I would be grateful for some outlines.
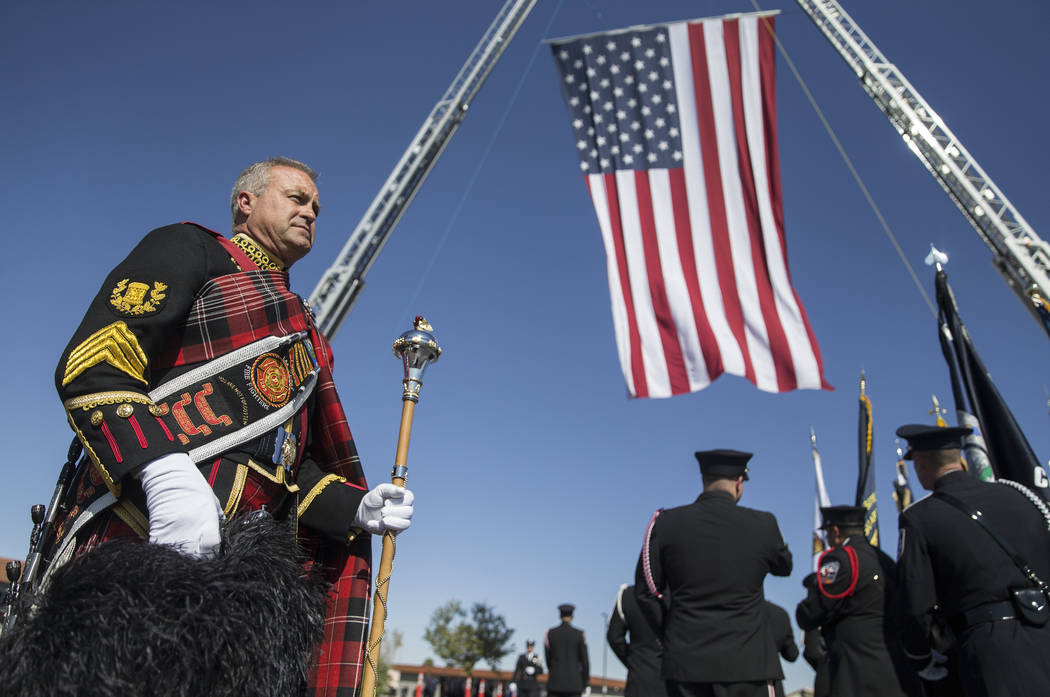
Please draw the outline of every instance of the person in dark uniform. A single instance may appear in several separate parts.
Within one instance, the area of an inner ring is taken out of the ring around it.
[[[703,479],[703,493],[691,504],[657,512],[649,523],[636,571],[635,592],[640,606],[657,628],[664,650],[660,672],[672,697],[712,696],[717,697],[767,696],[774,680],[784,678],[771,635],[764,629],[763,584],[766,575],[788,576],[792,570],[792,558],[773,514],[738,506],[748,475],[747,464],[752,454],[733,450],[710,450],[696,453]]]
[[[74,475],[64,517],[57,524],[58,556],[84,553],[108,539],[136,537],[175,548],[188,555],[207,558],[218,552],[221,520],[262,508],[277,516],[295,518],[304,544],[334,587],[325,633],[332,643],[317,654],[324,665],[310,679],[317,690],[357,687],[363,656],[361,636],[366,633],[371,539],[366,535],[407,529],[412,513],[412,493],[388,483],[369,491],[331,373],[332,353],[302,299],[291,291],[287,269],[311,250],[320,206],[314,171],[302,162],[277,157],[245,168],[233,186],[231,240],[196,224],[180,223],[152,230],[106,277],[58,363],[55,382],[70,425],[84,448],[85,462]]]
[[[968,428],[915,425],[900,426],[896,434],[909,442],[905,459],[913,459],[917,477],[924,488],[934,492],[901,512],[898,548],[898,575],[903,588],[898,609],[903,625],[903,645],[915,669],[937,664],[930,637],[937,614],[944,618],[957,639],[957,658],[951,666],[966,697],[1050,694],[1050,615],[1044,595],[1032,590],[1041,612],[1032,607],[1028,617],[1021,601],[1014,603],[1012,591],[1026,592],[1036,587],[994,537],[970,516],[979,516],[1004,540],[1044,584],[1050,579],[1050,523],[1035,502],[1035,494],[1016,484],[980,482],[969,475],[961,464],[962,438],[972,430]],[[958,503],[970,512],[957,509]]]
[[[590,694],[590,671],[588,654],[584,632],[571,625],[575,606],[571,604],[558,605],[561,623],[545,632],[545,655],[549,673],[547,684],[547,694],[552,697],[579,697],[582,693]]]
[[[660,675],[661,646],[655,630],[637,604],[633,586],[624,585],[619,589],[607,631],[607,640],[614,653],[628,670],[624,697],[666,697],[665,684]]]
[[[804,585],[808,590],[807,597],[797,605],[796,620],[805,632],[820,629],[825,639],[832,695],[848,695],[858,697],[893,697],[918,694],[918,680],[908,672],[902,660],[894,661],[893,650],[899,645],[886,611],[888,597],[894,590],[895,566],[892,559],[868,543],[863,533],[865,508],[856,506],[822,507],[823,528],[827,533],[830,548],[820,556],[818,571],[805,577]]]
[[[772,638],[775,646],[782,659],[791,662],[796,661],[799,655],[799,649],[794,639],[793,631],[788,613],[781,607],[767,600],[763,603],[766,620],[766,627]],[[783,680],[776,680],[774,684],[774,692],[777,697],[784,697]]]
[[[538,676],[544,672],[542,663],[538,655],[534,650],[535,644],[534,640],[526,640],[526,653],[519,654],[511,682],[509,687],[512,692],[517,691],[520,697],[538,697],[539,693]]]
[[[803,631],[803,656],[806,661],[815,672],[813,691],[813,697],[831,697],[829,673],[827,663],[824,641],[819,631],[815,630]]]

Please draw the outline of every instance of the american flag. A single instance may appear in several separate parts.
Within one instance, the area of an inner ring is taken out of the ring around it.
[[[615,331],[622,370],[632,397],[664,397],[700,390],[724,372],[745,377],[763,391],[780,392],[799,388],[828,389],[817,344],[788,272],[783,226],[775,115],[773,18],[765,13],[653,26],[554,41],[551,45],[572,127],[579,161],[599,221],[606,252]]]

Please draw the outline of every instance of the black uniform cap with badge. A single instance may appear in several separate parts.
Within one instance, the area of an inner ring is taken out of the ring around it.
[[[572,604],[565,603],[567,604],[560,604],[558,607],[560,617],[568,617],[574,615],[575,606]]]
[[[837,526],[841,529],[858,528],[863,528],[866,514],[866,510],[860,506],[838,505],[839,506],[821,507],[822,523],[820,529],[827,530]]]
[[[730,449],[714,449],[716,450],[698,451],[694,453],[703,476],[734,478],[742,476],[745,481],[749,480],[747,464],[753,453],[744,452]]]
[[[967,427],[935,426],[920,424],[908,424],[900,427],[896,430],[896,435],[908,441],[908,450],[903,454],[903,459],[908,460],[913,459],[913,454],[918,451],[924,451],[962,449],[962,438],[972,433],[972,428]]]

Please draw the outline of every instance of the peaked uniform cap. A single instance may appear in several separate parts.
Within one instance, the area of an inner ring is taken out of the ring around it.
[[[575,606],[572,604],[561,604],[557,607],[561,616],[566,616],[574,614]]]
[[[855,528],[864,526],[866,511],[863,507],[858,506],[839,505],[839,506],[821,507],[822,522],[821,529],[828,529],[833,526],[837,526],[841,528]]]
[[[912,459],[914,452],[919,451],[954,449],[962,449],[962,438],[972,432],[972,428],[967,427],[935,426],[920,424],[910,424],[899,427],[896,431],[896,435],[908,441],[909,448],[902,458],[908,460]]]
[[[694,453],[703,475],[723,477],[734,477],[743,476],[744,481],[749,480],[747,464],[753,454],[751,453],[728,449],[716,449],[705,451],[698,451]]]

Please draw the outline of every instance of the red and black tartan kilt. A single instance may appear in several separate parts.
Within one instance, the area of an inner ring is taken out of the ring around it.
[[[363,647],[367,638],[368,604],[371,588],[371,537],[361,533],[349,546],[318,539],[303,528],[298,528],[298,537],[309,561],[307,567],[320,573],[331,586],[325,618],[324,637],[317,650],[308,678],[310,693],[319,697],[357,697],[361,676]],[[289,494],[286,488],[249,471],[235,515],[258,510],[264,506],[271,511],[278,511],[288,503]],[[79,556],[107,541],[139,535],[110,508],[100,514],[80,531],[75,555]]]

